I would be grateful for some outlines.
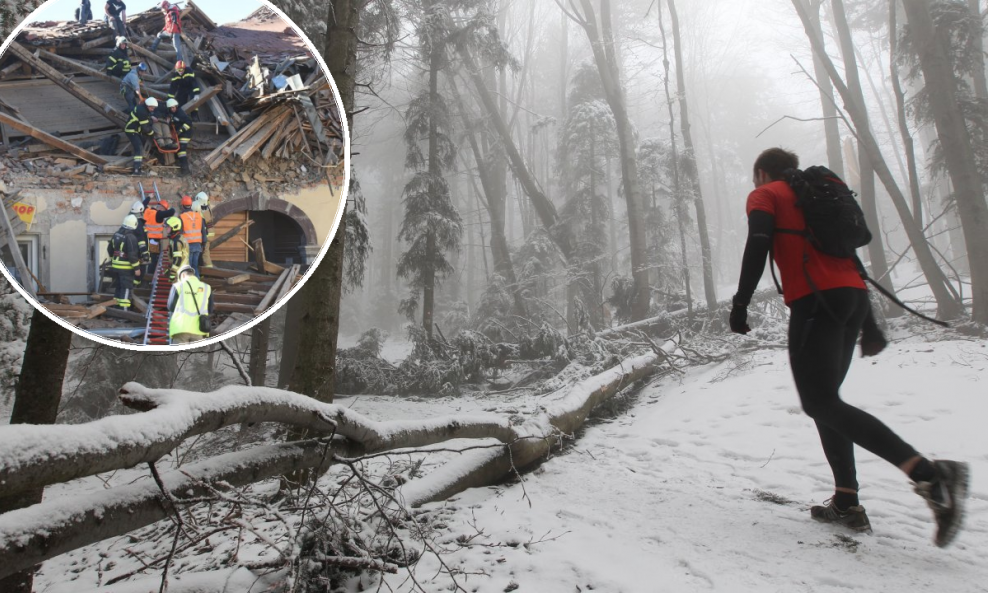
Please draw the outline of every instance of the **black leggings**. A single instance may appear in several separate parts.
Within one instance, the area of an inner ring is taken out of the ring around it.
[[[858,489],[853,446],[858,445],[897,466],[919,454],[878,419],[840,399],[839,390],[849,368],[859,333],[870,306],[866,289],[839,288],[821,291],[819,296],[812,294],[792,302],[789,330],[789,354],[792,371],[803,409],[816,423],[826,457],[832,469],[836,487]]]

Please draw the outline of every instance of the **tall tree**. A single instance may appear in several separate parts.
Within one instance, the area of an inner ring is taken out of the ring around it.
[[[445,254],[459,249],[462,227],[459,214],[453,205],[445,174],[453,165],[456,153],[450,135],[452,123],[446,102],[439,92],[440,75],[450,66],[445,52],[452,26],[448,9],[441,0],[427,0],[423,5],[416,28],[422,59],[428,76],[426,86],[412,101],[406,111],[406,166],[415,172],[404,191],[405,213],[398,237],[408,243],[408,248],[398,259],[397,275],[408,280],[413,294],[403,302],[402,309],[407,313],[414,311],[421,294],[422,324],[427,336],[433,335],[436,284],[454,271]]]
[[[680,33],[679,20],[674,0],[668,0],[676,65],[678,97],[680,108],[680,126],[684,143],[682,158],[684,171],[687,179],[695,210],[700,243],[705,296],[708,310],[711,315],[718,308],[714,282],[712,256],[705,208],[701,188],[690,124],[682,52],[682,41]]]
[[[328,402],[332,402],[339,328],[339,315],[344,277],[345,240],[347,235],[346,220],[344,216],[325,256],[294,300],[301,300],[298,326],[295,331],[286,327],[286,341],[293,332],[298,334],[297,356],[292,374],[288,383],[289,389]],[[335,0],[327,5],[316,0],[293,1],[276,0],[276,3],[303,16],[322,15],[319,20],[309,18],[295,19],[306,32],[319,29],[321,24],[325,24],[324,44],[320,49],[339,92],[351,133],[357,65],[356,54],[360,2],[356,0]]]
[[[854,125],[856,135],[861,144],[861,149],[867,151],[877,174],[891,197],[918,261],[937,302],[939,317],[946,319],[953,319],[960,315],[964,309],[947,288],[947,280],[943,272],[937,264],[925,236],[910,212],[908,202],[897,184],[881,153],[878,143],[867,124],[866,116],[844,82],[836,68],[826,52],[821,38],[815,34],[807,11],[801,0],[792,0],[793,5],[803,25],[814,51],[820,58],[841,98]]]
[[[922,226],[923,222],[923,216],[922,197],[919,182],[918,169],[913,139],[908,126],[905,101],[905,94],[902,88],[898,68],[898,51],[897,0],[889,0],[889,7],[890,76],[896,105],[897,121],[906,156],[913,210],[913,216],[918,224]]]
[[[600,0],[600,12],[599,21],[590,0],[579,0],[579,10],[572,1],[570,11],[556,0],[561,9],[573,20],[583,28],[589,40],[594,58],[603,86],[607,102],[615,119],[619,150],[624,194],[626,199],[633,284],[632,320],[644,319],[649,314],[650,292],[647,258],[647,238],[643,208],[643,201],[638,170],[636,139],[620,79],[620,65],[616,56],[610,0]]]
[[[894,288],[888,274],[889,270],[884,248],[884,237],[881,231],[881,221],[878,214],[874,168],[868,151],[858,147],[859,196],[867,223],[873,234],[872,240],[867,246],[872,277],[878,279],[887,290],[894,293]],[[852,35],[842,0],[831,0],[832,14],[844,63],[847,87],[860,113],[860,121],[857,125],[870,127],[870,121],[859,74]],[[902,311],[889,311],[890,315],[900,314]]]
[[[951,58],[949,33],[945,28],[935,27],[928,0],[904,0],[903,4],[909,23],[911,41],[918,54],[933,117],[948,173],[953,184],[956,202],[970,259],[971,289],[973,302],[972,317],[977,323],[988,324],[988,258],[975,256],[988,254],[988,206],[969,131],[957,96],[959,84]]]
[[[33,315],[9,424],[55,424],[62,393],[62,388],[73,334],[36,309]],[[43,488],[0,498],[0,513],[30,506],[42,502]],[[0,579],[0,591],[12,593],[32,593],[34,568]]]
[[[829,168],[843,179],[845,175],[841,150],[842,146],[836,105],[834,101],[833,86],[820,58],[814,52],[814,73],[818,85],[823,116]],[[820,15],[823,0],[810,0],[808,12],[811,24],[816,35],[823,41],[823,36]]]

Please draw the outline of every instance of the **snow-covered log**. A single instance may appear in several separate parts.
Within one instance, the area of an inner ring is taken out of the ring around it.
[[[363,445],[368,452],[429,445],[451,439],[493,437],[508,443],[513,436],[506,420],[493,415],[445,417],[416,421],[375,422],[341,406],[327,404],[292,392],[260,387],[229,386],[210,393],[194,393],[180,390],[150,389],[132,381],[120,389],[120,399],[127,406],[145,413],[110,417],[84,424],[48,426],[18,425],[0,427],[0,481],[5,495],[158,460],[187,438],[243,422],[275,422],[328,434],[335,425],[336,433]]]
[[[547,406],[539,416],[513,429],[515,434],[510,446],[472,451],[423,478],[409,482],[401,489],[401,499],[410,506],[419,506],[425,503],[444,499],[469,488],[492,484],[503,479],[512,472],[545,458],[562,435],[570,435],[582,425],[592,410],[628,386],[652,373],[665,358],[656,352],[623,361],[619,365],[565,389],[568,393],[562,398]],[[672,353],[677,345],[670,341],[661,348],[666,353]]]
[[[159,486],[150,477],[137,483],[79,496],[69,496],[0,515],[0,578],[27,568],[68,551],[140,528],[165,518],[171,509],[163,500]],[[185,466],[180,470],[161,473],[161,480],[174,498],[195,498],[209,494],[203,483],[225,482],[233,486],[245,485],[293,471],[315,468],[324,472],[332,462],[334,454],[343,455],[360,454],[345,439],[337,437],[327,451],[327,441],[318,439],[258,447],[227,454]]]

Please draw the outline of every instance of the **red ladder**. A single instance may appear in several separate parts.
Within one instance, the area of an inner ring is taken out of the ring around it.
[[[148,345],[166,345],[170,343],[169,336],[169,313],[167,305],[172,285],[170,278],[171,265],[170,242],[166,237],[158,241],[160,251],[157,266],[153,272],[150,297],[148,305],[146,330],[143,344]],[[154,202],[160,202],[160,196],[155,182],[151,190],[146,190],[141,182],[139,188],[142,199],[150,197]]]

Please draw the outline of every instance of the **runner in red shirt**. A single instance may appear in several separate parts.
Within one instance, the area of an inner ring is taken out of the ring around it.
[[[763,273],[770,248],[779,267],[784,299],[790,310],[788,345],[791,368],[804,412],[814,420],[835,481],[835,494],[822,506],[811,506],[811,516],[816,520],[844,525],[858,531],[871,531],[870,521],[859,502],[854,453],[855,443],[900,468],[914,482],[916,492],[924,498],[933,511],[937,524],[935,543],[940,547],[950,544],[962,524],[969,472],[967,463],[927,459],[876,418],[840,399],[839,390],[849,368],[858,336],[862,331],[862,355],[876,355],[886,344],[872,317],[868,292],[853,259],[836,258],[818,252],[804,236],[775,230],[802,231],[806,227],[803,215],[796,205],[796,196],[784,180],[786,170],[798,168],[798,156],[777,147],[760,154],[753,167],[754,190],[747,199],[749,232],[743,258],[738,290],[730,316],[731,331],[744,334],[751,330],[747,323],[747,307]]]

